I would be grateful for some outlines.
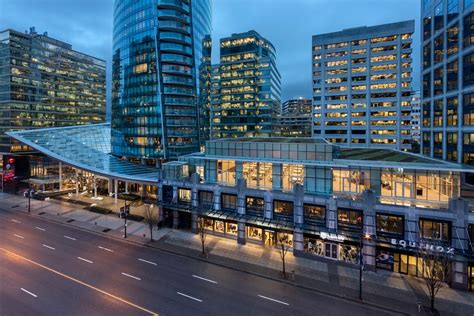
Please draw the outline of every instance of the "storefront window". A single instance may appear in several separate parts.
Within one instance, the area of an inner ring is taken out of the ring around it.
[[[273,204],[274,204],[274,208],[273,209],[275,218],[282,218],[284,219],[293,221],[293,203],[291,202],[283,201],[279,201],[275,200]]]
[[[469,224],[468,227],[468,232],[469,242],[469,246],[472,254],[473,252],[474,254],[474,224]]]
[[[313,205],[309,204],[304,204],[303,208],[304,216],[304,221],[313,222],[323,222],[324,224],[325,220],[326,210],[324,206]]]
[[[262,241],[262,230],[261,228],[253,227],[249,226],[248,228],[247,226],[247,237],[252,240],[255,240]]]
[[[362,230],[363,216],[363,212],[361,211],[356,210],[338,209],[338,226],[342,228],[340,229]]]
[[[282,232],[278,232],[277,234],[277,238],[278,242],[284,243],[285,244],[289,246],[289,247],[293,247],[293,234],[289,233]]]
[[[178,191],[178,199],[179,203],[183,203],[190,204],[191,202],[191,190],[189,189],[184,189],[180,188]]]
[[[356,193],[356,194],[361,193],[366,189],[370,189],[370,173],[365,170],[361,170],[358,168],[342,169],[338,168],[333,168],[333,192]]]
[[[238,234],[238,225],[235,223],[226,223],[226,232],[227,234],[237,236]]]
[[[243,178],[246,179],[248,187],[259,188],[271,189],[273,185],[272,186],[273,181],[272,174],[272,163],[244,162],[243,165]]]
[[[341,244],[339,246],[339,258],[340,260],[352,263],[357,263],[359,254],[358,251],[358,247],[353,245]]]
[[[402,237],[404,234],[404,217],[402,216],[383,214],[377,214],[376,217],[377,233],[384,235],[397,235]]]
[[[325,256],[324,246],[324,242],[322,240],[314,238],[309,237],[305,237],[304,240],[304,248],[305,252],[316,255],[321,256]]]
[[[420,237],[423,239],[427,239],[448,242],[451,240],[450,235],[450,229],[451,223],[446,221],[440,221],[424,219],[420,219],[419,223],[420,227]]]
[[[199,205],[202,207],[213,207],[213,192],[207,191],[199,191]]]
[[[205,218],[203,221],[203,225],[206,230],[208,230],[213,231],[214,227],[214,220]]]
[[[265,202],[263,198],[253,197],[247,196],[246,199],[246,213],[250,215],[260,216],[264,216],[264,210]]]
[[[235,185],[236,181],[236,170],[235,161],[225,160],[219,160],[217,164],[217,178],[218,182],[228,185]]]
[[[295,184],[299,184],[303,185],[304,183],[304,177],[305,173],[304,170],[304,166],[299,164],[295,165],[291,164],[283,164],[282,169],[282,186],[283,190],[290,191],[292,191]]]
[[[233,211],[237,210],[237,195],[229,194],[222,194],[221,197],[221,209],[224,210]]]
[[[214,231],[220,233],[224,233],[225,231],[225,226],[224,221],[215,220],[214,223]]]
[[[469,286],[469,290],[472,291],[474,291],[474,263],[471,263],[471,264],[468,269]]]

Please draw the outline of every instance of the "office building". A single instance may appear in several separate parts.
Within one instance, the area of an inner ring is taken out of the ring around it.
[[[0,150],[4,154],[16,154],[30,152],[30,148],[13,140],[3,133],[7,131],[47,127],[59,127],[82,124],[99,123],[105,121],[106,104],[105,97],[105,61],[90,56],[73,50],[70,44],[49,37],[46,33],[38,34],[33,26],[29,32],[24,33],[9,29],[0,32]]]
[[[422,153],[428,156],[459,163],[474,164],[474,54],[471,50],[474,45],[474,1],[466,0],[423,0],[422,5],[422,32],[421,36],[422,48]]]
[[[198,71],[203,55],[203,40],[211,31],[211,0],[194,1],[186,0],[144,0],[140,1],[130,0],[116,1],[114,7],[113,62],[112,123],[113,132],[112,139],[113,153],[117,156],[158,166],[161,160],[175,159],[180,155],[199,151],[199,113],[198,108],[199,76]]]
[[[276,50],[270,42],[255,31],[252,30],[244,33],[236,34],[220,40],[220,62],[218,66],[218,74],[213,74],[214,81],[211,91],[211,138],[258,137],[269,137],[272,132],[272,118],[280,112],[281,103],[280,76],[276,63]]]
[[[312,100],[301,97],[293,99],[291,99],[284,102],[282,104],[281,114],[284,115],[289,115],[287,114],[294,115],[307,115],[311,116],[312,110]]]
[[[421,105],[420,94],[421,93],[417,92],[412,95],[411,104],[411,125],[412,147],[412,152],[416,153],[420,153],[421,130]]]
[[[411,86],[412,40],[411,36],[414,31],[414,21],[400,22],[368,27],[361,27],[313,36],[312,56],[313,72],[313,135],[325,138],[331,142],[350,147],[391,148],[402,150],[409,150],[411,141],[410,128],[410,117],[411,113],[410,100],[412,90]]]
[[[205,147],[205,141],[210,140],[210,120],[211,98],[212,65],[211,63],[212,49],[212,41],[210,36],[205,36],[203,40],[203,46],[202,55],[199,67],[199,91],[198,95],[199,97],[198,101],[199,121],[199,141],[201,152]]]
[[[69,182],[71,173],[88,172],[100,175],[109,181],[101,188],[106,194],[126,192],[137,184],[147,189],[141,189],[149,198],[156,198],[160,209],[162,225],[176,228],[197,230],[199,218],[203,218],[203,224],[208,233],[243,244],[250,243],[266,247],[276,247],[278,240],[285,239],[294,255],[312,259],[323,258],[357,266],[361,250],[366,270],[384,270],[421,277],[424,264],[417,247],[430,247],[448,256],[452,273],[451,286],[466,289],[474,289],[474,265],[473,261],[474,219],[468,201],[462,198],[462,176],[474,170],[464,165],[438,160],[391,149],[349,148],[337,146],[319,138],[244,138],[207,141],[205,152],[183,156],[177,161],[164,163],[160,172],[155,168],[130,162],[111,155],[110,141],[111,133],[109,123],[58,129],[46,129],[9,133],[17,140],[59,160],[63,165],[60,174],[64,185],[79,193],[78,184]],[[98,159],[89,159],[91,154]]]

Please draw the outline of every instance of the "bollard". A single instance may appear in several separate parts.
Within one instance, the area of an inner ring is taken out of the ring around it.
[[[418,309],[418,313],[421,313],[422,309],[422,304],[419,300],[417,304]]]

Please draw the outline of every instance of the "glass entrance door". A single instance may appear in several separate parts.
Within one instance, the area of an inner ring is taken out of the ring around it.
[[[336,259],[338,259],[338,244],[327,242],[325,244],[325,256],[329,258]]]
[[[264,244],[267,246],[275,246],[276,244],[275,231],[265,230],[264,239]]]
[[[408,255],[400,254],[400,273],[407,274],[408,274]]]

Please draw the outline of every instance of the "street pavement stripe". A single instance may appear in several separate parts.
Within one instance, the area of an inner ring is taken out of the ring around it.
[[[134,276],[123,272],[121,274],[128,277],[138,280],[141,280],[141,278],[137,277]]]
[[[90,260],[85,259],[81,257],[77,257],[78,259],[92,264],[93,262]]]
[[[16,237],[22,239],[24,239],[24,237],[20,235],[16,234],[13,235]]]
[[[37,229],[41,231],[45,231],[45,229],[40,227],[34,227]]]
[[[159,315],[158,313],[154,312],[120,297],[98,288],[80,280],[48,267],[37,262],[22,256],[14,252],[1,247],[0,246],[0,250],[22,259],[34,265],[42,268],[48,271],[79,284],[112,298],[145,312],[151,315]]]
[[[65,238],[75,241],[76,239],[75,238],[64,235]]]
[[[11,221],[17,223],[22,223],[20,221],[13,219],[11,219]]]
[[[219,283],[218,282],[202,277],[196,275],[192,275],[193,277],[199,279],[215,284]]]
[[[153,262],[143,259],[139,258],[138,260],[142,262],[149,263],[147,264],[155,265],[156,267],[157,263]]]
[[[111,249],[100,246],[98,246],[98,248],[109,252],[113,252],[113,250],[111,250]]]
[[[55,250],[55,248],[47,245],[43,244],[43,246],[49,249],[54,250]]]
[[[37,295],[23,288],[21,288],[22,291],[36,298],[37,298]]]
[[[177,292],[177,294],[188,298],[199,302],[201,303],[202,301],[203,300],[190,296],[180,292]]]
[[[257,295],[261,298],[275,302],[285,305],[289,306],[289,304],[285,302],[281,301],[268,297],[261,295]]]

